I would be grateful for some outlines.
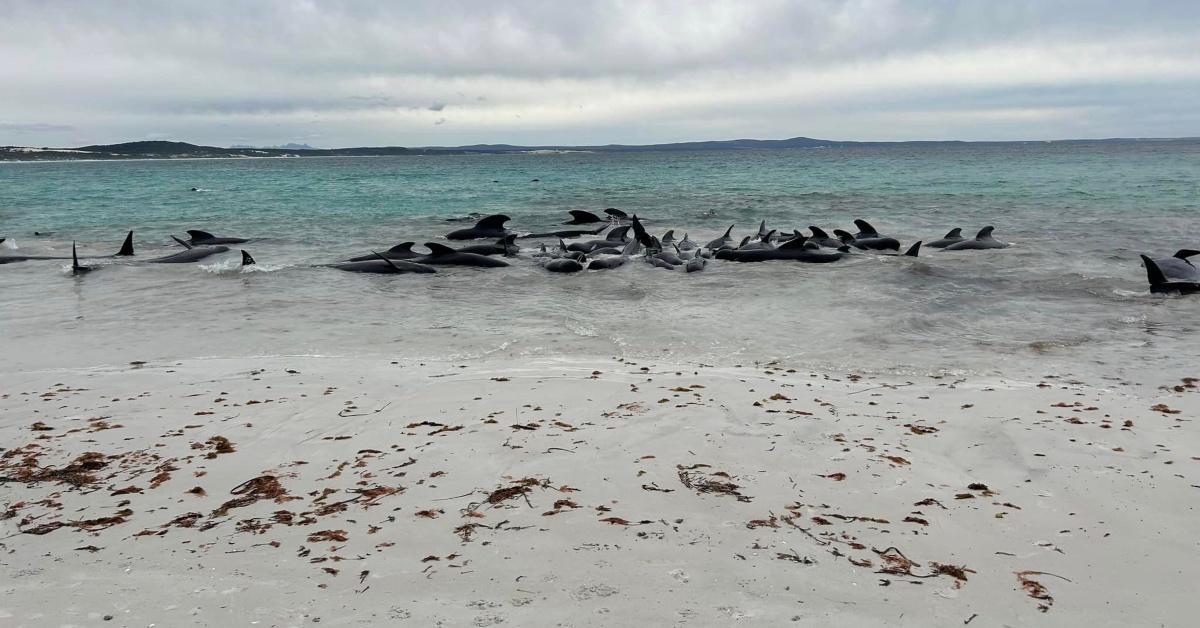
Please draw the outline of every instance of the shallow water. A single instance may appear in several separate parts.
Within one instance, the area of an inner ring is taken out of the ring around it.
[[[192,228],[256,238],[247,246],[261,266],[241,271],[233,253],[194,266],[115,265],[76,279],[57,261],[0,265],[0,325],[6,368],[46,368],[205,356],[284,355],[376,355],[407,359],[554,356],[625,356],[723,365],[783,359],[793,366],[836,372],[928,373],[941,371],[1033,377],[1048,373],[1144,379],[1194,374],[1200,299],[1149,296],[1137,253],[1200,247],[1200,141],[1127,144],[942,145],[785,151],[104,162],[0,163],[0,237],[12,238],[0,253],[68,254],[71,238],[96,255],[115,251],[126,229],[135,229],[140,257],[176,251],[168,236]],[[549,230],[566,218],[566,209],[600,210],[611,205],[646,217],[653,234],[674,228],[703,243],[736,222],[735,235],[751,233],[764,217],[773,228],[844,227],[860,216],[904,243],[936,239],[956,225],[969,233],[991,223],[1009,250],[959,253],[926,250],[920,259],[863,255],[831,265],[710,263],[705,273],[668,272],[633,263],[614,271],[562,276],[545,273],[527,258],[506,269],[443,269],[435,276],[367,276],[309,267],[408,240],[429,241],[463,225],[445,220],[472,212],[509,214],[517,231]]]

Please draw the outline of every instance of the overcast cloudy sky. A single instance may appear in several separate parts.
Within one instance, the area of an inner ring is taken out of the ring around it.
[[[867,140],[934,139],[1018,139],[1200,135],[1200,1],[963,0],[517,1],[356,2],[219,0],[154,2],[2,0],[0,4],[0,144],[64,146],[143,139],[175,139],[215,145],[305,142],[315,146],[390,145],[647,143],[706,139],[810,137]]]

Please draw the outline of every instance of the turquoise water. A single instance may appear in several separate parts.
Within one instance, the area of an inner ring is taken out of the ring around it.
[[[247,246],[262,267],[242,272],[229,257],[178,267],[114,265],[80,279],[69,277],[60,261],[0,265],[0,322],[8,365],[29,368],[199,356],[281,354],[367,354],[419,359],[489,355],[622,355],[702,362],[784,359],[816,369],[917,372],[954,371],[1031,375],[1052,371],[1132,377],[1150,367],[1182,372],[1200,347],[1194,335],[1200,300],[1148,296],[1137,252],[1168,255],[1178,248],[1200,248],[1200,141],[1127,144],[940,145],[818,150],[672,153],[587,153],[426,157],[27,163],[0,163],[0,237],[11,238],[1,253],[64,254],[74,238],[90,253],[112,252],[127,229],[134,229],[140,255],[176,251],[168,236],[193,228],[254,238]],[[827,266],[712,263],[704,273],[689,275],[634,265],[612,272],[552,277],[527,258],[498,270],[454,269],[423,277],[367,277],[310,267],[407,240],[430,241],[461,225],[445,219],[473,213],[507,213],[517,231],[555,228],[569,209],[599,210],[614,206],[647,218],[651,232],[688,231],[701,243],[736,223],[735,235],[751,233],[761,219],[778,228],[849,227],[852,218],[864,218],[904,243],[935,239],[954,226],[970,233],[989,223],[1013,248],[983,253],[928,253],[917,261],[868,255]]]

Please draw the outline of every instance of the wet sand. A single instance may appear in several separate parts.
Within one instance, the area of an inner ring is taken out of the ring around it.
[[[1046,377],[1032,381],[939,377],[885,380],[798,372],[783,364],[712,367],[603,359],[457,365],[332,358],[201,359],[94,369],[5,373],[0,397],[0,520],[0,616],[6,626],[350,625],[473,626],[764,625],[861,626],[884,625],[1186,625],[1193,621],[1200,444],[1192,422],[1200,408],[1197,382],[1174,380],[1147,386]]]

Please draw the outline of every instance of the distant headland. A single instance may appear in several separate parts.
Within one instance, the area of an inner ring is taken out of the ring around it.
[[[639,145],[614,144],[589,146],[524,146],[504,144],[481,144],[452,147],[404,147],[394,146],[321,149],[302,144],[287,144],[271,147],[255,147],[240,145],[226,148],[171,141],[138,141],[114,144],[84,146],[72,148],[0,146],[0,161],[110,160],[147,159],[253,158],[352,157],[579,152],[629,152],[808,149],[899,146],[1013,145],[1132,143],[1195,141],[1200,138],[1122,138],[975,142],[959,141],[937,141],[868,142],[829,140],[800,137],[778,140],[743,139]]]

